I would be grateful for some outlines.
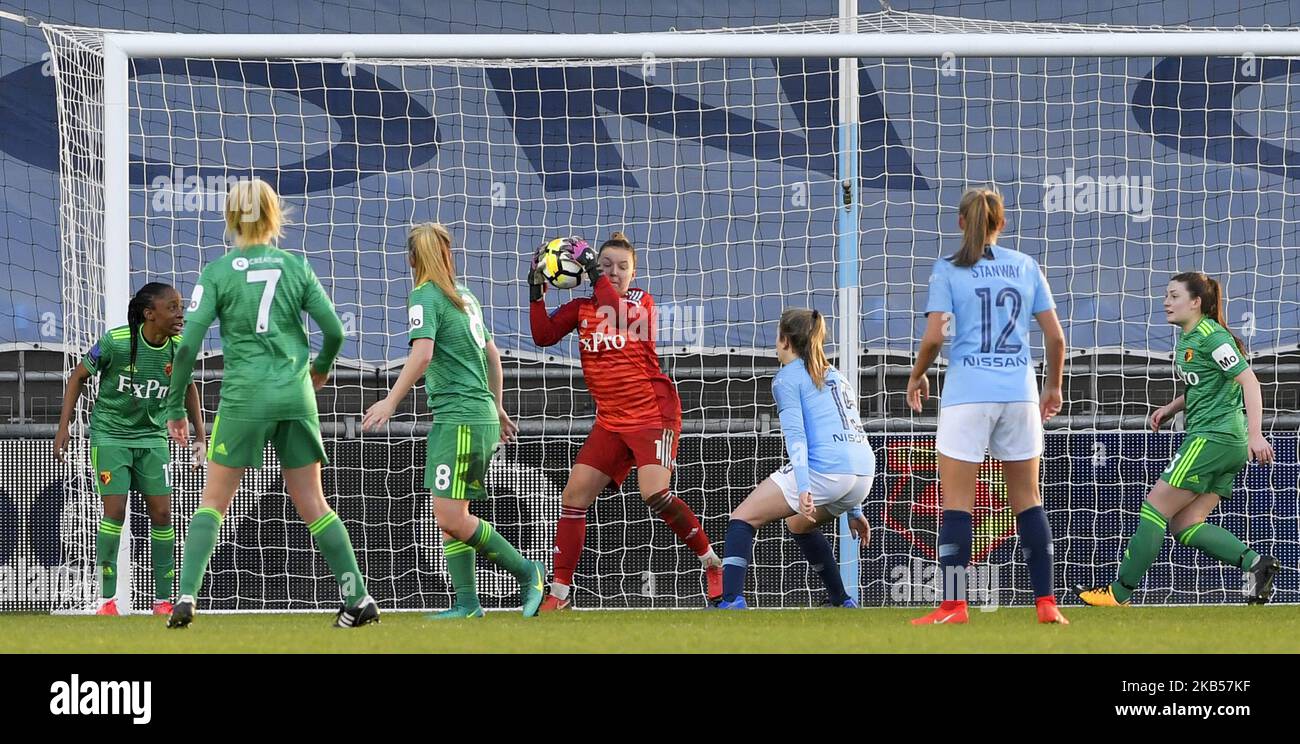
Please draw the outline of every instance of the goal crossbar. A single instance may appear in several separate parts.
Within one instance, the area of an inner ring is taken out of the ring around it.
[[[128,57],[164,58],[185,57],[320,57],[392,59],[466,58],[473,59],[541,58],[560,59],[613,59],[649,56],[667,58],[842,57],[905,58],[953,56],[964,57],[1182,56],[1300,56],[1300,30],[1278,31],[1215,31],[1102,33],[852,33],[768,35],[721,33],[552,34],[310,34],[301,35],[108,33],[104,38],[105,45]]]

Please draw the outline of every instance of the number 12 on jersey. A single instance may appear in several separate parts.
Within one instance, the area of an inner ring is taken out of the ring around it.
[[[983,287],[974,289],[981,302],[981,341],[979,353],[1016,354],[1023,348],[1019,342],[1006,343],[1014,332],[1022,307],[1022,299],[1020,293],[1012,288],[1003,288],[997,294],[995,304],[990,288]],[[1009,305],[1010,309],[1008,320],[998,336],[994,346],[992,338],[993,309],[994,304],[999,308]]]

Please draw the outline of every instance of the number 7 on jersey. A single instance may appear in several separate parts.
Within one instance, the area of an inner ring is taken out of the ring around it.
[[[259,305],[256,326],[256,333],[266,333],[269,329],[269,315],[276,287],[282,272],[278,269],[266,269],[262,270],[249,271],[246,275],[248,283],[265,282],[265,284]]]

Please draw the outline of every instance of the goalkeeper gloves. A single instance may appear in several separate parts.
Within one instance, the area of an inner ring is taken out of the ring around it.
[[[530,267],[528,271],[527,278],[529,289],[530,302],[535,302],[542,299],[544,294],[544,286],[546,281],[543,275],[539,264],[542,254],[546,247],[545,243],[533,255]]]
[[[575,250],[575,258],[587,273],[590,283],[594,289],[597,280],[603,275],[598,262],[598,253],[583,239],[575,236],[571,239]]]

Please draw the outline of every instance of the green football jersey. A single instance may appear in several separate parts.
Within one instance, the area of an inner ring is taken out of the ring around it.
[[[320,372],[328,371],[343,341],[342,326],[320,282],[305,259],[272,246],[262,245],[231,249],[224,257],[205,266],[187,307],[187,340],[178,350],[172,385],[188,383],[201,342],[214,320],[219,320],[224,364],[220,411],[227,418],[250,421],[270,421],[317,416],[317,406],[310,378],[308,332],[302,315],[305,310],[323,331],[324,339],[320,353],[310,368]],[[172,420],[182,418],[182,400],[177,391],[168,395],[168,409]]]
[[[425,282],[411,292],[408,303],[409,341],[424,338],[434,340],[434,354],[425,374],[428,402],[437,423],[457,423],[462,424],[493,423],[498,422],[496,400],[488,385],[486,345],[492,339],[483,321],[481,307],[472,292],[458,284],[457,290],[465,305],[464,311],[455,307],[440,288],[432,282]]]
[[[155,347],[145,340],[142,330],[137,332],[135,363],[131,365],[131,332],[127,325],[111,329],[83,357],[82,364],[89,372],[100,376],[99,393],[92,410],[90,422],[91,444],[136,447],[166,446],[166,420],[164,406],[168,393],[174,357],[181,342],[181,336],[169,338],[160,346]],[[182,388],[181,400],[183,406],[184,392]]]
[[[1234,378],[1249,366],[1230,333],[1217,323],[1206,318],[1190,331],[1180,335],[1176,348],[1175,362],[1178,376],[1185,384],[1186,432],[1227,443],[1245,443],[1247,439],[1242,390]]]

